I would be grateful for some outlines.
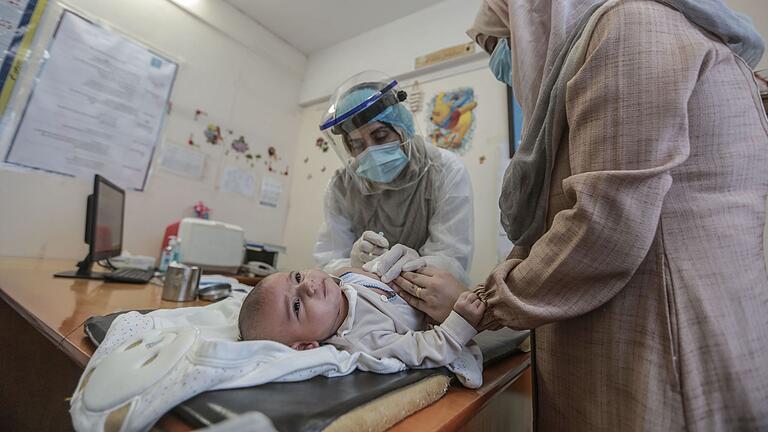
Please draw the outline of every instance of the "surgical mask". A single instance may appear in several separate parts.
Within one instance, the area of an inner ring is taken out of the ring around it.
[[[378,183],[388,183],[397,177],[408,162],[408,158],[400,147],[401,142],[394,142],[373,146],[368,148],[358,156],[358,166],[355,172],[359,175]]]
[[[489,67],[497,79],[502,82],[511,87],[512,86],[511,67],[511,55],[509,46],[506,38],[501,38],[497,43],[491,56],[489,63]]]

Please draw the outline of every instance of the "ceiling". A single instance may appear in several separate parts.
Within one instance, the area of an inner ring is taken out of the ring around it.
[[[269,0],[225,0],[230,4],[302,52],[307,55],[340,42],[438,3],[443,0]]]

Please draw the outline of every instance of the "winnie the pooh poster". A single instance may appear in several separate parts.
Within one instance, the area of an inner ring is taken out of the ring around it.
[[[473,111],[478,105],[472,87],[463,87],[449,91],[441,91],[434,96],[429,103],[427,113],[429,117],[429,126],[428,136],[434,145],[462,154],[468,150],[472,139],[475,125],[475,115]]]

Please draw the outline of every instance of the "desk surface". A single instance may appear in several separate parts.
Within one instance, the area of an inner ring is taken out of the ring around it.
[[[43,259],[0,257],[0,298],[6,302],[17,312],[83,368],[95,349],[83,333],[83,324],[88,317],[120,311],[143,309],[172,308],[206,305],[210,303],[200,301],[180,303],[163,301],[161,297],[162,287],[154,285],[108,283],[90,280],[54,278],[53,273],[73,269],[76,261]],[[484,373],[484,384],[480,389],[471,390],[454,385],[440,401],[411,416],[394,427],[399,430],[449,430],[458,428],[465,423],[497,393],[501,392],[526,370],[530,362],[529,354],[520,354],[504,360],[486,369]]]
[[[93,346],[84,334],[83,325],[86,319],[95,315],[104,315],[112,312],[143,309],[170,308],[204,305],[211,303],[199,301],[182,303],[163,301],[161,297],[162,287],[151,284],[127,284],[81,279],[53,278],[54,273],[73,269],[76,261],[68,260],[59,260],[0,257],[0,297],[4,300],[19,314],[81,366],[84,367],[94,350]]]

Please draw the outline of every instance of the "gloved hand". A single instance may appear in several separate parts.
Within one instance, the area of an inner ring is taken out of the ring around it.
[[[365,264],[388,251],[389,243],[384,236],[372,231],[365,231],[357,241],[353,245],[350,254],[350,263],[352,267],[361,267]]]
[[[364,270],[375,273],[380,276],[383,283],[388,283],[395,279],[403,271],[413,271],[426,266],[426,261],[420,257],[417,251],[401,244],[396,244],[388,251],[377,258],[362,266]]]

